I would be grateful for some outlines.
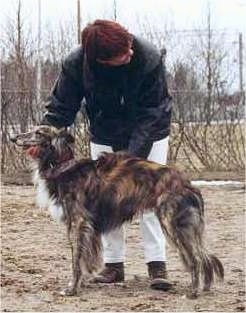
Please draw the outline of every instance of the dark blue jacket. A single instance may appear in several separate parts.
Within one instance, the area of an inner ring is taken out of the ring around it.
[[[134,37],[133,48],[134,53],[131,62],[125,65],[110,67],[99,63],[93,68],[89,67],[82,47],[76,48],[63,62],[61,71],[46,105],[47,111],[44,116],[42,123],[58,127],[69,126],[74,122],[76,115],[81,106],[81,101],[85,99],[85,106],[90,125],[91,142],[112,146],[115,151],[123,149],[134,155],[142,157],[147,157],[154,141],[162,139],[169,135],[171,115],[171,98],[168,93],[165,75],[165,69],[162,63],[162,59],[158,51],[153,45],[142,39]]]

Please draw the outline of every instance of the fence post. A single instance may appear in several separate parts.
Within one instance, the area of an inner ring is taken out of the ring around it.
[[[243,106],[245,106],[245,97],[244,90],[243,73],[243,44],[242,33],[239,33],[239,88]]]
[[[80,44],[81,42],[81,17],[80,4],[80,0],[77,0],[77,43]]]
[[[42,77],[41,58],[41,0],[38,0],[38,40],[37,59],[37,66],[36,89],[36,97],[37,105],[36,118],[36,122],[39,122],[41,113],[41,95],[42,81]]]

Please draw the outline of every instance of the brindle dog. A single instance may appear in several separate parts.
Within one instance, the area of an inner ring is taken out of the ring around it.
[[[65,295],[75,295],[85,274],[94,272],[100,264],[102,247],[101,240],[101,235],[107,233],[146,211],[153,210],[158,217],[165,236],[177,249],[185,267],[191,275],[191,289],[188,295],[193,298],[197,297],[200,275],[203,279],[203,289],[208,291],[216,275],[222,280],[224,276],[223,265],[217,257],[207,252],[203,241],[204,225],[204,205],[201,193],[198,189],[191,185],[190,181],[184,178],[178,170],[122,153],[104,153],[95,161],[88,159],[75,160],[73,153],[74,138],[65,131],[46,126],[39,126],[33,131],[20,134],[11,139],[16,144],[23,147],[32,159],[36,186],[40,204],[49,207],[52,215],[65,223],[72,249],[72,255],[73,275],[71,284],[65,291]]]

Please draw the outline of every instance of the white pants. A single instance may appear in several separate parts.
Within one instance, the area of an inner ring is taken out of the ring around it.
[[[161,228],[159,221],[154,212],[149,212],[143,214],[140,218],[140,227],[142,235],[144,249],[145,261],[147,263],[153,261],[166,261],[166,241]],[[113,263],[124,262],[125,258],[125,230],[124,232],[125,224],[123,226],[112,231],[108,235],[103,236],[102,240],[103,244],[103,253],[104,263]],[[167,155],[168,147],[168,136],[167,138],[154,142],[153,146],[147,159],[156,162],[160,164],[166,164]],[[91,142],[91,153],[92,159],[97,159],[101,152],[112,152],[112,146],[100,145]]]

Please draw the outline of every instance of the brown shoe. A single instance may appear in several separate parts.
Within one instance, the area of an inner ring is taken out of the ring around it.
[[[121,263],[105,263],[105,267],[93,280],[94,283],[113,283],[120,282],[124,281],[124,265],[121,261]]]
[[[152,289],[159,290],[167,291],[168,290],[172,287],[172,285],[167,279],[166,263],[161,261],[155,261],[147,263],[148,269],[148,273],[151,280],[150,286]]]

